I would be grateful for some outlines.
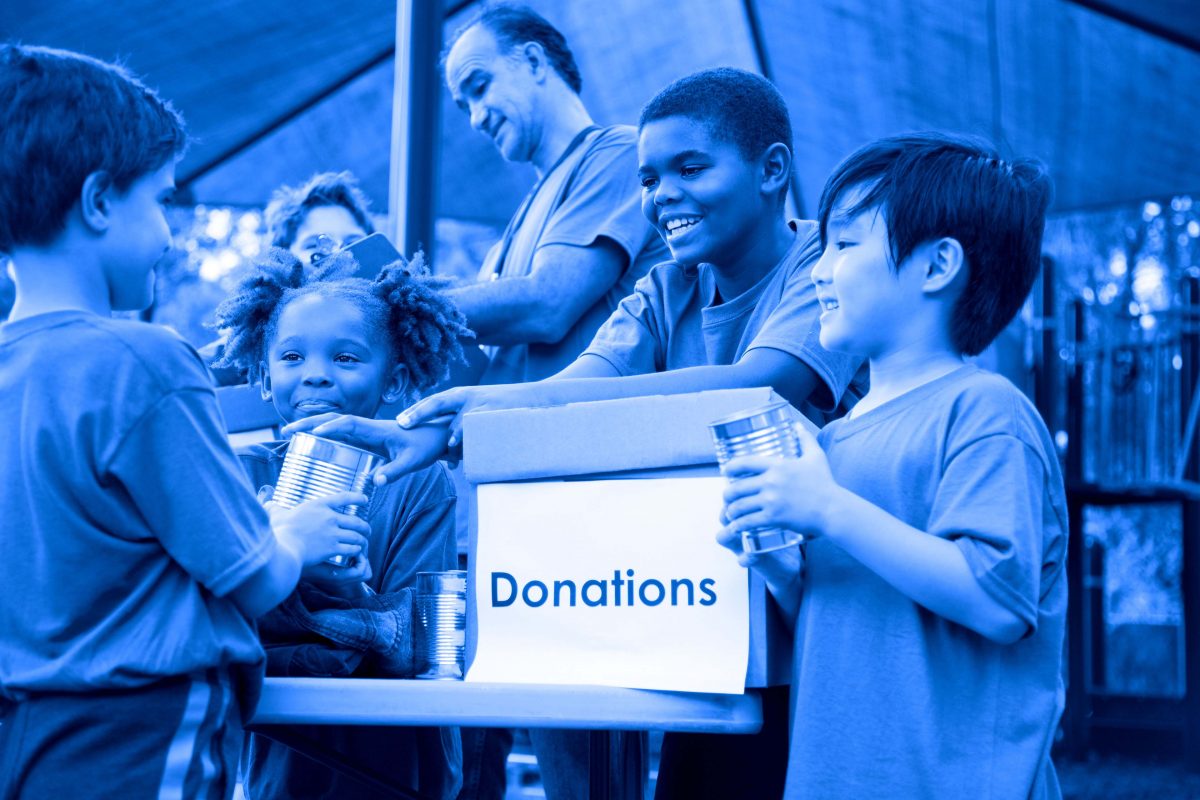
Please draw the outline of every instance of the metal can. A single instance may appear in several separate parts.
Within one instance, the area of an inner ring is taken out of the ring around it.
[[[775,403],[741,412],[718,420],[709,425],[714,442],[719,463],[723,465],[733,458],[750,455],[789,458],[798,458],[800,454],[799,440],[795,433],[792,407],[785,400]],[[802,534],[784,529],[768,527],[741,530],[743,551],[747,553],[767,552],[797,545],[803,541]]]
[[[306,501],[345,491],[360,492],[368,496],[368,503],[343,506],[336,510],[366,520],[370,513],[374,487],[371,474],[386,461],[382,456],[350,445],[301,432],[294,435],[289,445],[272,499],[283,508],[292,508]],[[332,564],[345,567],[351,560],[346,556],[335,556],[327,560]]]
[[[436,572],[418,572],[416,590],[416,642],[417,678],[437,680],[461,680],[464,675],[467,573],[464,569]]]

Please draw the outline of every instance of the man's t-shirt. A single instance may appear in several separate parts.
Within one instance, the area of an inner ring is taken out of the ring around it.
[[[613,126],[596,130],[545,178],[514,234],[502,266],[496,264],[502,249],[499,243],[487,255],[479,279],[490,280],[499,269],[499,279],[530,275],[537,250],[550,245],[592,246],[602,236],[617,244],[624,252],[629,263],[621,278],[575,322],[567,334],[558,342],[493,347],[487,348],[492,361],[480,383],[488,384],[529,382],[549,377],[569,365],[587,346],[596,330],[651,266],[667,257],[665,243],[640,211],[641,189],[637,178],[636,130],[629,126]]]
[[[887,795],[908,798],[977,797],[983,787],[994,798],[1058,797],[1059,790],[1049,752],[1063,700],[1060,670],[1067,595],[1064,571],[1067,534],[1065,492],[1053,445],[1036,409],[1006,379],[966,365],[858,417],[831,422],[819,435],[837,483],[919,530],[955,542],[984,591],[1030,626],[1027,635],[1015,644],[1001,645],[923,608],[832,543],[819,538],[809,541],[793,668],[793,721],[787,799]]]
[[[605,358],[621,376],[651,373],[696,366],[733,364],[754,348],[771,348],[790,354],[814,370],[822,384],[811,407],[800,409],[817,422],[824,421],[817,409],[830,410],[850,382],[861,359],[827,351],[819,343],[819,309],[810,272],[821,251],[817,227],[810,221],[791,221],[796,240],[780,262],[755,285],[737,297],[717,303],[716,281],[711,264],[689,269],[673,261],[657,265],[637,285],[634,293],[624,298],[584,353]]]
[[[0,416],[8,422],[0,441],[0,631],[0,693],[13,699],[27,692],[129,688],[219,665],[260,664],[263,654],[253,626],[227,595],[271,559],[276,543],[261,505],[257,502],[231,450],[207,373],[196,352],[174,333],[145,323],[110,319],[80,311],[60,311],[0,325]]]

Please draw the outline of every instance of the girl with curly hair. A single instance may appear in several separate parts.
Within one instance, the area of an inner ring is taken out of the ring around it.
[[[462,357],[459,336],[471,336],[454,304],[440,293],[437,280],[424,274],[421,257],[387,266],[373,282],[352,276],[356,266],[351,254],[336,253],[310,268],[286,250],[275,248],[216,311],[216,326],[229,332],[223,363],[246,370],[287,423],[329,411],[374,418],[382,405],[409,399],[443,379],[451,362]],[[368,521],[371,528],[365,555],[343,568],[324,563],[305,572],[299,588],[279,609],[258,621],[268,655],[268,675],[412,676],[411,603],[417,572],[455,569],[455,494],[444,466],[436,464],[375,489]],[[370,771],[434,798],[454,798],[461,780],[461,752],[456,728],[361,729],[314,726],[299,733],[368,766]],[[253,735],[246,781],[249,798],[370,797],[373,787],[313,762],[259,735]],[[273,487],[279,476],[288,441],[277,441],[240,448],[238,455],[255,487]]]

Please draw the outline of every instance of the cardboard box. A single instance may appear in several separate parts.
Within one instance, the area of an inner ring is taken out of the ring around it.
[[[473,488],[483,483],[560,479],[599,480],[614,478],[651,478],[719,474],[708,424],[731,414],[782,400],[768,387],[598,401],[549,407],[474,412],[464,418],[464,472]],[[746,679],[747,687],[779,685],[790,681],[791,622],[783,619],[760,578],[752,571],[750,582],[750,649]],[[468,605],[467,663],[474,654],[474,598]],[[468,552],[473,553],[480,533],[473,503]],[[472,557],[471,587],[475,586]]]

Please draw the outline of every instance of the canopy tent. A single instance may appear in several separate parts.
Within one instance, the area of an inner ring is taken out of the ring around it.
[[[985,134],[1010,151],[1038,155],[1051,165],[1057,184],[1056,211],[1106,205],[1200,188],[1200,167],[1190,130],[1200,117],[1200,8],[1188,0],[918,0],[890,3],[869,0],[532,0],[568,37],[584,73],[584,100],[599,122],[634,122],[640,105],[670,80],[705,66],[730,65],[761,71],[774,79],[788,101],[794,121],[798,211],[812,215],[825,176],[840,158],[867,139],[899,130],[946,128]],[[357,174],[380,212],[387,206],[396,10],[393,0],[357,0],[353,3],[224,0],[190,3],[132,0],[9,0],[0,11],[0,36],[120,58],[183,110],[196,141],[179,168],[180,182],[197,203],[261,206],[275,187],[326,169],[348,169]],[[438,217],[503,224],[534,177],[528,165],[507,165],[469,125],[441,87],[441,118],[413,128],[427,134],[438,164],[430,196]],[[445,2],[446,37],[475,10],[472,2]]]

